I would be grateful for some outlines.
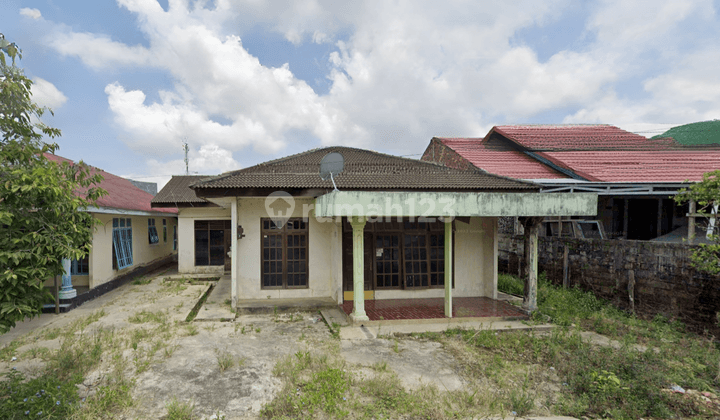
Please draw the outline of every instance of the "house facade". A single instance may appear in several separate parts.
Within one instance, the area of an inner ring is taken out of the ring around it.
[[[130,180],[93,168],[93,173],[99,173],[104,177],[99,186],[109,193],[97,201],[95,206],[87,209],[99,222],[93,234],[90,252],[83,260],[66,261],[67,272],[63,279],[63,286],[60,292],[61,299],[71,299],[80,294],[110,283],[114,280],[139,268],[172,261],[176,253],[177,209],[173,208],[154,209],[149,205],[153,196],[148,192],[135,186]],[[47,158],[54,161],[72,164],[70,160],[55,155],[47,154]],[[46,279],[45,286],[51,288],[54,284],[54,279]]]
[[[461,169],[476,168],[495,174],[516,179],[529,180],[542,186],[542,192],[563,193],[593,192],[598,194],[597,220],[601,222],[604,237],[610,239],[650,240],[677,232],[677,239],[687,235],[689,206],[676,206],[672,198],[679,190],[688,186],[688,182],[700,182],[704,173],[720,168],[720,148],[713,146],[685,146],[670,138],[651,139],[608,125],[522,125],[493,127],[484,138],[433,138],[424,153],[422,159]],[[543,234],[556,235],[566,233],[570,227],[567,223],[562,227],[559,220],[547,222]],[[597,225],[593,225],[594,235],[599,235]]]
[[[594,214],[596,202],[595,194],[578,195],[568,200],[560,195],[540,194],[538,185],[488,174],[475,169],[464,170],[347,147],[332,147],[310,151],[209,178],[174,177],[153,201],[153,206],[178,205],[181,230],[179,264],[180,272],[230,271],[233,307],[239,300],[291,298],[329,298],[340,304],[347,300],[355,302],[353,316],[357,321],[365,319],[362,307],[365,299],[389,299],[427,297],[443,297],[450,306],[453,296],[497,297],[497,221],[500,216],[528,217],[554,215]],[[338,153],[344,157],[344,170],[331,179],[320,179],[320,161],[330,153]]]

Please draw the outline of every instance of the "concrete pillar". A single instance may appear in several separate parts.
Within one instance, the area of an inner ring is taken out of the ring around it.
[[[527,275],[524,292],[523,309],[529,312],[534,312],[537,308],[537,288],[538,266],[538,239],[542,218],[528,218],[525,226],[526,258]]]
[[[73,298],[77,296],[77,291],[72,287],[71,272],[71,260],[66,258],[65,257],[62,261],[64,272],[62,276],[62,285],[59,292],[59,299],[69,299]]]
[[[444,274],[445,296],[445,317],[452,318],[452,272],[453,272],[452,267],[453,258],[452,249],[452,221],[448,220],[445,220],[444,249]]]
[[[364,227],[366,223],[366,218],[362,216],[354,216],[349,219],[353,232],[353,266],[354,270],[353,281],[353,295],[354,305],[353,312],[349,315],[353,321],[368,321],[369,319],[365,311],[364,304]]]
[[[688,227],[688,243],[692,245],[693,244],[696,236],[695,229],[696,200],[689,200]]]
[[[237,289],[238,263],[238,207],[237,198],[231,202],[231,228],[230,232],[231,236],[231,306],[233,310],[237,309],[238,292]]]

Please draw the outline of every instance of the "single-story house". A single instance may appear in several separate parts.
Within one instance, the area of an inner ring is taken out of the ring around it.
[[[120,277],[133,272],[139,268],[172,261],[176,253],[177,241],[177,209],[173,208],[153,209],[150,204],[153,195],[138,187],[130,180],[117,176],[96,168],[91,168],[92,173],[100,173],[104,178],[99,186],[109,193],[97,201],[95,206],[87,209],[100,223],[95,229],[89,254],[82,260],[69,260],[65,263],[68,271],[63,278],[63,286],[59,294],[61,299],[72,299],[78,295],[105,285]],[[46,154],[47,158],[58,163],[66,162],[72,165],[72,161],[56,155]],[[45,287],[52,287],[55,281],[51,278],[45,281]]]
[[[538,185],[491,174],[476,169],[460,170],[432,163],[348,147],[329,147],[309,151],[208,178],[174,177],[153,200],[154,208],[171,205],[179,207],[179,271],[191,273],[230,270],[232,307],[241,300],[291,298],[329,298],[338,303],[353,301],[352,319],[367,320],[364,308],[365,299],[445,298],[445,316],[452,316],[452,297],[497,297],[497,221],[500,216],[518,216],[526,218],[528,226],[536,226],[537,217],[552,216],[595,215],[597,195],[593,194],[540,194]],[[320,160],[332,153],[339,153],[344,161],[344,169],[330,178],[320,176]],[[526,301],[529,311],[535,306],[534,288],[531,283]]]
[[[701,181],[704,173],[720,169],[720,148],[716,145],[685,145],[671,138],[647,138],[610,125],[509,125],[493,127],[483,138],[432,138],[421,159],[460,169],[473,168],[515,179],[532,181],[542,187],[542,192],[565,193],[592,192],[598,194],[597,220],[600,221],[604,236],[609,239],[651,240],[688,227],[688,205],[677,207],[671,197],[691,182]],[[569,226],[551,222],[546,224],[544,234],[551,235],[560,234]],[[598,225],[584,225],[597,230],[593,233],[599,235]]]

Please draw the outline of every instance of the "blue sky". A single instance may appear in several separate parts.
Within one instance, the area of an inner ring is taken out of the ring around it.
[[[482,137],[493,125],[521,123],[608,123],[651,137],[674,125],[719,118],[720,112],[720,30],[717,1],[455,1],[406,1],[162,0],[5,0],[0,3],[0,32],[24,50],[20,65],[34,81],[34,100],[55,110],[43,121],[62,130],[59,155],[75,160],[82,160],[115,174],[164,184],[172,174],[184,174],[182,142],[188,141],[191,173],[216,174],[324,145],[348,145],[413,157],[421,154],[433,136]]]

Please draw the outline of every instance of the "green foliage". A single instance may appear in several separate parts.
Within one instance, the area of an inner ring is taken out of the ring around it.
[[[0,413],[3,413],[3,418],[11,419],[32,418],[67,418],[78,403],[77,389],[74,382],[65,381],[50,375],[45,375],[28,381],[21,372],[11,371],[5,374],[5,378],[0,384]]]
[[[94,186],[103,178],[98,174],[93,174],[85,164],[72,165],[50,161],[45,155],[58,149],[58,144],[45,142],[44,138],[54,138],[60,135],[60,131],[38,122],[46,110],[31,102],[31,80],[14,64],[16,57],[20,57],[20,50],[0,37],[0,145],[0,334],[7,332],[17,322],[40,313],[42,305],[49,297],[43,286],[44,279],[63,273],[62,258],[79,259],[88,254],[95,222],[91,214],[79,210],[91,205],[106,192]],[[5,59],[6,53],[14,63],[9,67]]]
[[[197,418],[194,414],[194,404],[185,402],[181,402],[174,398],[166,404],[166,408],[168,413],[165,418],[168,420],[191,420]]]
[[[502,292],[518,296],[524,296],[524,285],[523,281],[511,275],[507,274],[498,274],[498,290]]]
[[[543,281],[539,283],[538,316],[544,320],[548,316],[561,325],[575,324],[576,329],[558,327],[549,333],[449,330],[445,334],[425,337],[445,342],[458,340],[469,354],[459,359],[470,361],[465,370],[480,382],[493,381],[501,389],[515,368],[532,370],[539,366],[551,369],[562,392],[551,412],[577,417],[657,418],[713,417],[717,415],[717,407],[689,397],[681,397],[668,391],[673,384],[698,392],[711,392],[717,394],[720,387],[720,347],[717,343],[687,332],[682,324],[659,315],[650,320],[643,320],[624,312],[580,289],[563,289]],[[548,380],[545,375],[531,374],[526,385],[509,393],[507,404],[515,411],[532,410],[532,391],[544,387],[543,382]],[[599,345],[590,343],[579,334],[578,329],[602,333],[615,340],[614,344]]]
[[[704,214],[709,214],[712,210],[712,206],[720,202],[720,170],[703,174],[703,181],[692,185],[687,189],[680,190],[678,194],[674,197],[675,203],[681,204],[693,200],[697,202],[697,213]],[[708,244],[701,244],[693,250],[691,257],[691,265],[697,269],[708,273],[714,275],[720,274],[720,238],[716,233],[710,236],[712,243]]]

